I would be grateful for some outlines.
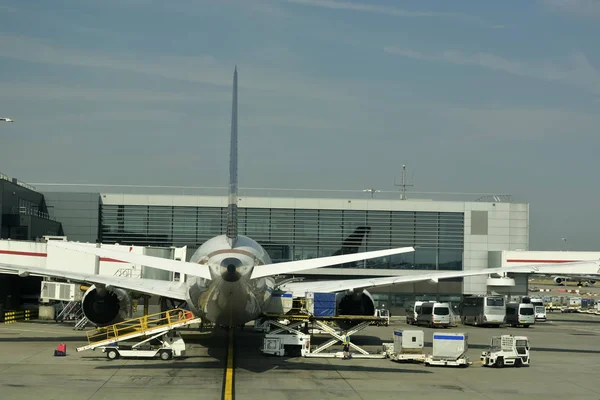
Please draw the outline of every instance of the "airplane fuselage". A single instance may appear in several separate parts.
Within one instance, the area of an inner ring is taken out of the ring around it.
[[[193,314],[222,326],[236,326],[244,324],[257,318],[261,315],[265,304],[269,301],[275,283],[273,279],[269,277],[256,279],[250,279],[251,273],[255,266],[271,264],[271,260],[267,252],[255,241],[245,236],[238,236],[232,244],[227,236],[222,235],[213,238],[204,243],[191,257],[190,262],[207,265],[210,269],[212,279],[190,278],[187,294],[187,302]]]

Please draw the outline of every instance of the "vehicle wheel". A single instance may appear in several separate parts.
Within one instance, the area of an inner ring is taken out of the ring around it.
[[[166,350],[164,350],[160,352],[159,355],[162,360],[169,360],[172,356],[171,352]]]
[[[496,360],[495,366],[498,368],[503,368],[504,366],[504,362],[503,357],[498,357]]]
[[[528,324],[523,325],[524,328],[527,328],[531,325]]]
[[[111,349],[107,351],[107,358],[112,360],[117,359],[119,358],[119,354],[117,350],[115,349]]]
[[[515,367],[517,367],[518,368],[523,366],[523,364],[521,360],[520,359],[516,359],[515,362]]]

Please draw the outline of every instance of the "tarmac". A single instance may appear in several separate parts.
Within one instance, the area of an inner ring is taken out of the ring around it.
[[[468,355],[474,363],[467,368],[427,367],[422,364],[397,363],[386,359],[291,358],[262,355],[259,350],[263,335],[252,330],[250,325],[235,332],[234,353],[233,398],[242,399],[409,399],[546,399],[551,398],[600,399],[600,386],[597,382],[597,366],[600,359],[600,315],[548,313],[548,322],[540,322],[529,328],[490,328],[459,326],[443,331],[468,333],[469,343]],[[29,321],[0,326],[0,391],[2,399],[129,399],[223,399],[228,343],[228,333],[221,329],[204,333],[181,330],[188,345],[186,357],[165,361],[154,359],[128,359],[108,360],[100,350],[76,353],[76,347],[87,344],[84,332],[73,330],[72,325],[41,321]],[[481,351],[488,346],[492,336],[500,334],[526,335],[530,339],[532,365],[528,368],[485,368],[478,362]],[[383,342],[391,342],[394,329],[416,329],[405,324],[403,318],[394,318],[388,327],[371,326],[351,338],[354,343],[371,351],[380,350]],[[59,343],[67,343],[67,357],[55,357],[53,353]],[[432,329],[418,327],[425,332],[426,352],[431,352]],[[326,335],[313,337],[313,345],[327,340]]]

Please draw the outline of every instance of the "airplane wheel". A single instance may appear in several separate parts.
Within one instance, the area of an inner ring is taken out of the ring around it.
[[[117,350],[113,349],[109,349],[107,353],[107,358],[112,360],[117,359],[119,358],[119,354]]]

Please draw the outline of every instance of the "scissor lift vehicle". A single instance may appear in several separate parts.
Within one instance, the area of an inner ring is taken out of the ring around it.
[[[343,358],[343,352],[324,352],[329,348],[343,341],[340,330],[336,325],[335,321],[352,321],[355,325],[347,330],[347,334],[351,336],[367,328],[374,321],[381,318],[356,316],[315,317],[307,315],[285,315],[290,322],[287,326],[278,321],[284,316],[272,315],[265,315],[266,323],[272,326],[268,329],[269,334],[265,336],[261,350],[264,354],[281,355],[293,355],[306,357]],[[355,344],[351,340],[350,345],[353,353],[352,358],[386,358],[385,352],[373,354]],[[321,345],[311,348],[311,336],[305,333],[309,331],[308,324],[312,325],[312,331],[316,328],[322,333],[332,337]],[[281,349],[287,346],[289,351]]]
[[[176,309],[129,320],[116,324],[87,331],[88,345],[77,348],[78,352],[88,350],[102,349],[109,359],[116,359],[120,357],[133,357],[152,358],[158,356],[165,361],[185,354],[185,342],[176,329],[188,325],[201,322],[201,318],[196,318],[188,311],[181,309]],[[158,345],[151,344],[153,340],[159,341]],[[132,341],[136,342],[131,345],[125,344]]]

